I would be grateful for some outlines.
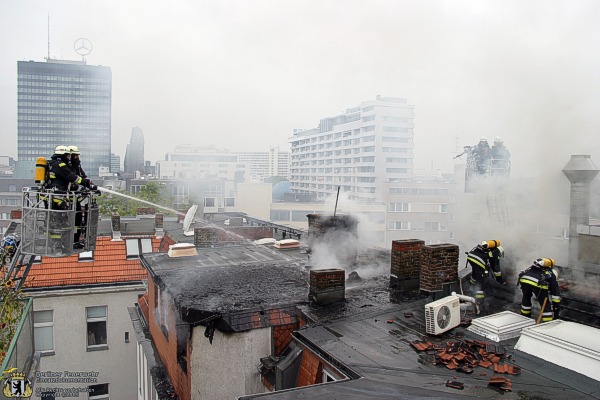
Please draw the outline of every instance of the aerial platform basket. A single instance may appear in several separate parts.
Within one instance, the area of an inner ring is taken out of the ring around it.
[[[83,191],[59,193],[34,187],[23,189],[22,201],[21,252],[24,254],[54,257],[64,257],[76,253],[86,252],[95,250],[99,215],[99,210],[95,198],[97,194],[91,191]],[[77,229],[81,231],[80,240],[84,239],[82,248],[74,249],[74,237]],[[62,209],[57,209],[60,203]]]

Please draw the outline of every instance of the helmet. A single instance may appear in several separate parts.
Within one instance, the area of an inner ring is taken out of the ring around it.
[[[503,143],[503,139],[501,137],[497,136],[496,138],[495,136],[494,143],[495,144],[501,144]]]
[[[538,258],[532,263],[536,266],[543,268],[550,268],[554,266],[556,264],[555,263],[554,259],[548,258]]]
[[[484,136],[480,138],[480,142],[486,142],[487,144],[487,137]]]
[[[80,151],[78,147],[74,145],[72,145],[67,147],[70,153],[71,154],[75,154],[79,155],[80,153]]]
[[[59,155],[70,154],[70,153],[69,149],[65,146],[64,145],[60,145],[55,148],[54,153],[55,154]]]

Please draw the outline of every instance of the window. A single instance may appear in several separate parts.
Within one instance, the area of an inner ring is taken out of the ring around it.
[[[448,204],[440,204],[439,212],[442,213],[447,213],[448,211]]]
[[[411,210],[410,203],[390,203],[390,212],[410,212]]]
[[[410,230],[410,222],[408,221],[390,221],[388,225],[389,230]]]
[[[225,198],[224,203],[225,201],[225,207],[234,207],[235,205],[235,198]]]
[[[109,399],[109,395],[108,384],[106,383],[104,384],[93,385],[89,386],[89,399],[92,400],[107,400]]]
[[[215,207],[215,199],[213,198],[204,198],[204,206],[207,207]]]
[[[107,331],[106,327],[107,317],[107,306],[86,307],[87,333],[87,349],[107,348]]]
[[[34,341],[35,351],[39,351],[43,353],[54,353],[53,323],[53,310],[46,310],[44,311],[34,311],[33,315],[34,319]]]
[[[152,243],[150,238],[143,238],[141,239],[126,239],[126,252],[127,258],[134,258],[139,256],[139,254],[143,254],[152,253]]]

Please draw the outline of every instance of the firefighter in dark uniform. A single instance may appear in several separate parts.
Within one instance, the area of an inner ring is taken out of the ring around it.
[[[482,304],[485,298],[484,291],[486,285],[486,281],[490,270],[493,271],[496,280],[501,284],[505,285],[500,268],[500,258],[504,256],[504,251],[500,246],[500,241],[496,240],[482,241],[467,254],[467,261],[471,268],[471,276],[469,282],[473,287],[474,295],[477,302]]]
[[[475,293],[475,298],[478,303],[482,303],[484,299],[484,292],[485,282],[490,268],[489,255],[487,248],[487,242],[482,242],[475,247],[469,252],[467,254],[467,261],[471,268],[471,276],[469,282],[473,286],[473,290]]]
[[[523,295],[521,305],[521,313],[522,315],[531,317],[532,311],[532,295],[535,295],[540,305],[542,314],[542,322],[547,322],[559,318],[560,306],[561,297],[557,279],[558,279],[558,272],[553,268],[555,265],[555,260],[548,258],[538,258],[527,270],[520,272],[518,282],[521,287]]]
[[[70,160],[70,150],[65,146],[57,146],[51,158],[48,163],[49,175],[48,190],[52,191],[57,194],[66,194],[71,191],[77,189],[79,184],[88,188],[91,183],[90,180],[77,175],[71,168],[69,164]],[[64,248],[66,243],[72,239],[65,237],[66,232],[70,232],[72,228],[69,224],[68,219],[68,214],[60,212],[51,214],[49,233],[50,238],[54,240],[54,244],[59,252],[59,247]],[[54,210],[60,210],[65,211],[69,210],[71,205],[69,204],[66,196],[51,196],[52,200],[50,208]]]
[[[473,149],[473,153],[475,160],[476,167],[476,171],[478,174],[485,175],[488,171],[489,163],[491,156],[491,149],[489,145],[486,137],[481,137],[479,142]]]
[[[82,200],[81,196],[77,196],[75,220],[74,248],[82,248],[86,245],[80,241],[83,223],[83,215],[81,202]],[[80,149],[76,146],[72,145],[67,147],[70,155],[70,167],[73,172],[84,180],[88,178],[81,166],[80,155]],[[86,186],[92,190],[98,189],[90,180]]]
[[[90,180],[77,175],[70,167],[70,154],[69,149],[65,146],[57,146],[49,162],[49,181],[48,188],[53,189],[58,192],[66,193],[77,188],[75,185],[80,185],[87,187],[91,184]],[[69,205],[63,204],[61,200],[57,200],[53,206],[56,209],[67,209]]]
[[[506,280],[503,277],[500,264],[500,260],[504,257],[504,248],[500,245],[500,241],[496,240],[490,240],[492,241],[487,241],[489,250],[488,254],[489,256],[490,264],[494,277],[499,284],[506,286],[507,284]]]

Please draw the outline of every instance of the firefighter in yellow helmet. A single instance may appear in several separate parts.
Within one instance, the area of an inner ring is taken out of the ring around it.
[[[532,310],[532,306],[531,297],[535,294],[536,298],[540,305],[542,314],[542,321],[547,322],[559,318],[560,306],[560,292],[557,279],[558,275],[557,271],[553,268],[555,265],[555,260],[548,258],[538,258],[533,262],[532,266],[519,274],[518,284],[520,285],[523,295],[521,306],[521,314],[527,316],[531,316]]]
[[[471,276],[469,282],[472,286],[471,292],[475,291],[474,296],[479,303],[483,303],[485,297],[484,292],[486,286],[486,282],[491,270],[496,280],[502,285],[506,284],[502,276],[500,268],[500,260],[504,255],[504,251],[500,244],[500,240],[488,240],[480,243],[467,253],[467,262],[471,267]]]

